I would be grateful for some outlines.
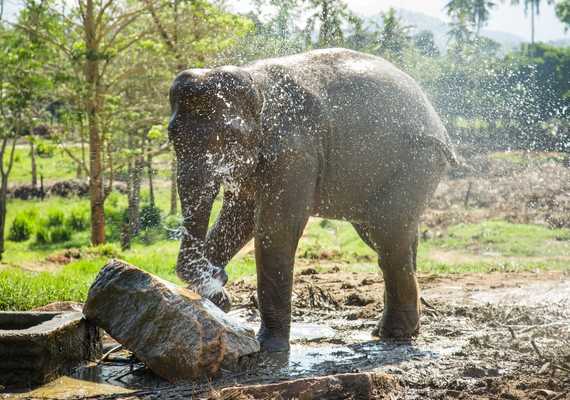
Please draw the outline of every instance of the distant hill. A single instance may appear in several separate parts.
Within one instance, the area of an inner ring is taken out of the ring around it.
[[[423,30],[428,30],[433,32],[435,41],[440,50],[443,51],[446,49],[448,40],[447,33],[449,30],[449,25],[445,22],[435,17],[405,9],[397,9],[396,11],[399,17],[407,24],[413,26],[413,32],[416,33]],[[488,30],[483,30],[481,35],[491,39],[501,44],[504,51],[507,51],[518,48],[524,41],[524,39],[516,35],[504,32]],[[365,21],[369,22],[370,26],[377,24],[382,25],[382,20],[381,13],[373,16],[361,16]]]

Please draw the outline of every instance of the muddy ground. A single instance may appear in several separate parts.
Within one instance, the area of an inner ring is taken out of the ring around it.
[[[112,354],[106,362],[79,370],[73,377],[65,377],[37,391],[19,394],[25,398],[178,398],[214,398],[222,387],[244,384],[277,382],[293,378],[350,372],[381,371],[395,377],[400,383],[398,390],[383,398],[402,399],[570,399],[570,273],[557,272],[466,274],[458,276],[421,276],[420,281],[423,291],[422,332],[412,343],[383,343],[376,340],[370,334],[382,310],[383,283],[379,275],[372,273],[347,273],[332,264],[319,274],[308,266],[297,271],[294,299],[294,327],[291,353],[287,356],[262,357],[251,362],[250,368],[237,373],[226,371],[218,379],[184,386],[172,386],[154,376],[125,351]],[[251,279],[234,282],[230,287],[235,303],[234,317],[256,329],[259,319],[255,304],[255,283]]]

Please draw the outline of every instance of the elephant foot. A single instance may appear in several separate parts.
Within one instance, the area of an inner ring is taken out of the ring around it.
[[[283,335],[276,335],[269,332],[262,327],[257,335],[257,338],[260,343],[261,351],[269,353],[282,352],[286,352],[290,350],[289,340],[287,336]]]
[[[373,336],[379,337],[384,340],[407,341],[418,335],[420,327],[420,314],[415,306],[410,309],[385,311],[381,320],[372,333]]]
[[[223,311],[227,313],[231,310],[232,305],[230,296],[224,288],[221,289],[221,290],[208,297],[207,298]]]

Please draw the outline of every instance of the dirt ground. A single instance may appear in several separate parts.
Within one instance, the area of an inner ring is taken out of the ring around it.
[[[399,377],[402,391],[396,394],[396,398],[415,399],[438,399],[449,398],[472,399],[570,399],[570,272],[464,274],[444,277],[438,276],[421,276],[423,312],[421,334],[413,343],[377,345],[368,334],[382,311],[383,281],[377,274],[347,273],[333,267],[321,274],[308,267],[297,274],[294,292],[294,318],[301,323],[313,322],[326,325],[336,331],[332,337],[300,339],[296,342],[319,347],[333,344],[352,348],[358,355],[342,354],[323,370],[331,368],[337,373],[379,369]],[[232,286],[232,293],[244,304],[251,303],[252,284],[238,282]]]
[[[448,176],[440,183],[424,217],[424,223],[431,229],[439,230],[458,223],[476,223],[493,218],[497,218],[516,223],[532,223],[557,228],[570,228],[570,169],[564,157],[558,153],[513,152],[493,153],[482,152],[475,154],[464,154],[462,166],[450,170]]]
[[[225,371],[218,379],[184,386],[172,386],[154,376],[125,351],[113,354],[107,362],[29,393],[20,394],[24,398],[127,398],[131,399],[182,398],[235,398],[216,395],[222,387],[239,385],[280,382],[290,379],[354,372],[383,372],[399,381],[398,390],[380,398],[403,399],[525,399],[551,400],[570,399],[570,272],[548,272],[468,274],[448,276],[421,276],[423,312],[421,335],[411,343],[387,343],[376,340],[370,333],[382,312],[383,282],[379,274],[345,272],[332,264],[319,273],[308,266],[297,271],[294,292],[292,347],[290,354],[278,356],[260,356],[240,373]],[[259,321],[255,297],[255,281],[249,279],[233,283],[229,288],[235,303],[233,317],[256,329]],[[331,398],[364,398],[348,394]]]

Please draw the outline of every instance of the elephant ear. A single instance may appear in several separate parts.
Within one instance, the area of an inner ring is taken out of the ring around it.
[[[297,147],[304,148],[308,145],[315,145],[317,154],[321,156],[323,147],[322,140],[327,137],[327,133],[330,129],[330,119],[327,110],[317,94],[301,83],[287,68],[277,65],[268,67],[264,104],[261,114],[263,132],[274,131],[271,135],[264,134],[264,138],[272,143],[264,143],[266,150],[270,153],[277,153]]]
[[[209,82],[215,86],[211,89],[221,90],[243,105],[242,109],[257,120],[261,112],[263,101],[262,97],[254,82],[253,78],[250,73],[243,69],[235,66],[226,66],[217,68],[212,71],[212,78]]]
[[[306,130],[319,129],[325,129],[329,127],[329,119],[326,110],[318,96],[310,89],[302,84],[287,68],[277,65],[273,65],[268,68],[268,89],[265,94],[265,100],[262,112],[263,125],[266,127],[276,123],[279,124],[278,120],[285,120],[294,124],[300,129]]]

